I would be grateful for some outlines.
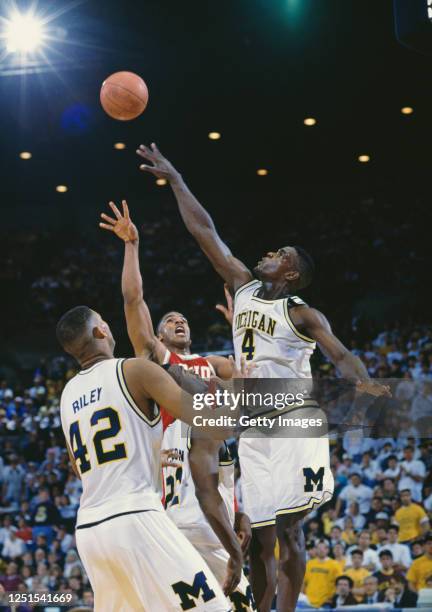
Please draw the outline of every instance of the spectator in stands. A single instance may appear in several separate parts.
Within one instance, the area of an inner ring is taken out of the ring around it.
[[[364,515],[368,512],[370,503],[373,496],[373,490],[369,487],[363,484],[360,477],[357,473],[353,473],[350,478],[350,484],[343,488],[340,493],[336,502],[336,512],[338,516],[341,514],[342,504],[344,502],[348,505],[352,502],[358,502],[360,513]]]
[[[384,593],[390,585],[390,579],[395,573],[392,553],[389,550],[385,549],[379,552],[379,558],[381,566],[381,569],[374,573],[373,576],[377,578],[378,582],[378,590],[380,594]]]
[[[60,515],[56,506],[51,502],[50,495],[49,489],[45,488],[41,489],[38,496],[39,500],[33,512],[32,523],[34,527],[45,527],[59,524],[61,521]]]
[[[14,591],[18,590],[18,586],[21,581],[21,579],[18,573],[18,567],[17,563],[13,562],[8,562],[6,569],[6,573],[2,576],[0,576],[0,582],[6,591]]]
[[[397,480],[401,473],[401,468],[398,462],[396,455],[389,455],[387,462],[387,468],[384,470],[383,475],[384,477],[394,479],[392,480]]]
[[[367,568],[371,572],[376,571],[379,567],[379,560],[377,552],[371,548],[371,533],[367,530],[363,530],[359,536],[357,545],[350,548],[347,552],[347,567],[353,565],[352,553],[356,550],[360,550],[362,553],[362,565]]]
[[[307,561],[304,581],[303,590],[312,606],[319,608],[326,602],[330,601],[335,593],[336,587],[336,579],[339,574],[340,570],[339,564],[328,556],[329,548],[326,540],[320,540],[317,544],[317,558]]]
[[[353,583],[352,593],[357,601],[358,602],[362,601],[364,593],[364,588],[363,586],[365,578],[370,575],[370,571],[365,567],[363,567],[363,551],[360,549],[354,549],[351,554],[351,566],[343,572],[352,579]]]
[[[406,572],[412,561],[409,547],[406,545],[398,542],[399,528],[397,525],[391,525],[388,530],[388,541],[383,544],[379,549],[379,553],[382,550],[389,550],[392,554],[395,570],[397,573]]]
[[[425,511],[421,506],[412,502],[411,495],[411,491],[408,489],[403,489],[400,493],[400,497],[401,507],[395,512],[394,521],[399,527],[399,542],[404,543],[409,543],[428,531],[429,527],[429,520]]]
[[[10,465],[6,466],[3,471],[3,489],[2,494],[3,500],[12,505],[18,507],[22,497],[25,475],[23,468],[18,463],[18,459],[16,455],[13,455],[10,460]]]
[[[352,591],[354,584],[352,580],[349,576],[343,575],[336,578],[336,593],[330,601],[330,608],[337,608],[342,606],[355,605],[358,603],[352,593]]]
[[[426,468],[424,463],[420,460],[414,458],[414,449],[411,445],[404,448],[404,460],[401,464],[400,477],[398,485],[399,491],[410,490],[413,501],[418,502],[422,502],[422,492],[423,484],[426,474]]]
[[[4,545],[2,549],[2,556],[6,559],[11,561],[23,555],[26,551],[26,546],[24,541],[16,536],[16,532],[12,531],[9,536]]]
[[[416,559],[414,560],[407,573],[407,579],[409,582],[409,588],[413,591],[417,592],[421,589],[425,588],[426,584],[426,578],[432,574],[432,532],[426,535],[424,542],[424,554]]]
[[[396,596],[395,597],[394,606],[398,608],[415,608],[417,604],[417,594],[409,589],[408,590],[407,581],[403,575],[399,574],[394,574],[390,579],[390,585],[394,588]]]
[[[364,595],[360,603],[369,604],[375,604],[379,602],[378,579],[374,575],[364,578]]]
[[[346,565],[345,544],[342,540],[342,542],[337,542],[333,545],[332,550],[332,556],[339,565],[341,575],[344,572]]]

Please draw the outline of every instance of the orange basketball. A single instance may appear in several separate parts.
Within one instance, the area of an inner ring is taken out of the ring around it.
[[[124,71],[114,73],[103,82],[100,93],[100,99],[102,106],[107,114],[115,119],[124,121],[133,119],[139,116],[146,108],[148,101],[148,89],[143,79],[135,73]]]

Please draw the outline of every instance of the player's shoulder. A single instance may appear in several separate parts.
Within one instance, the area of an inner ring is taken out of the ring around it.
[[[289,309],[297,307],[305,307],[310,308],[309,304],[308,304],[300,297],[296,295],[290,295],[286,298],[287,302],[287,306]]]

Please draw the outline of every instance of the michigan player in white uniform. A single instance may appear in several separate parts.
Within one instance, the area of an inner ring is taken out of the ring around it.
[[[368,374],[361,361],[349,352],[333,334],[327,320],[323,314],[292,298],[290,304],[287,300],[310,283],[313,276],[313,262],[303,248],[289,246],[267,254],[254,269],[258,282],[246,287],[253,279],[251,271],[233,255],[228,247],[221,239],[210,216],[189,190],[181,175],[153,144],[149,148],[141,144],[137,153],[149,162],[140,166],[142,170],[169,181],[186,227],[195,238],[215,269],[228,285],[233,294],[243,287],[246,294],[241,299],[241,290],[237,295],[240,305],[235,305],[236,314],[241,317],[235,340],[237,360],[242,353],[259,365],[259,376],[309,377],[308,361],[315,342],[338,369],[342,376],[355,382],[359,389],[378,395],[388,394],[389,390],[368,380]],[[305,552],[302,520],[312,506],[330,496],[332,488],[328,457],[324,455],[324,440],[317,455],[303,443],[297,453],[293,452],[293,439],[286,438],[272,457],[263,457],[263,449],[258,443],[249,445],[245,454],[240,453],[242,484],[246,490],[255,490],[255,495],[263,504],[262,508],[246,494],[244,510],[259,519],[261,509],[264,525],[254,528],[250,553],[252,586],[255,599],[260,612],[266,612],[270,610],[276,587],[276,563],[274,557],[275,534],[278,539],[280,551],[279,568],[277,576],[277,610],[283,612],[294,610],[302,584],[305,570]],[[273,470],[280,475],[281,481],[271,493],[271,507],[266,506],[265,500],[269,493],[266,475]],[[308,462],[320,462],[318,475]],[[288,311],[282,319],[284,307]]]
[[[77,359],[83,369],[65,386],[61,400],[61,421],[71,460],[78,475],[82,479],[83,489],[77,521],[76,536],[78,550],[94,591],[96,612],[167,611],[195,610],[225,612],[231,609],[216,579],[195,549],[168,518],[160,501],[160,456],[162,429],[159,411],[154,408],[154,400],[163,404],[177,418],[186,414],[181,389],[161,367],[143,359],[122,360],[113,358],[114,341],[108,326],[99,315],[87,307],[81,306],[68,311],[57,324],[57,337],[63,348]]]
[[[164,433],[162,448],[168,451],[176,450],[177,456],[176,465],[164,467],[165,505],[168,515],[205,560],[221,585],[225,584],[227,569],[232,563],[229,552],[235,544],[236,535],[233,530],[235,515],[234,488],[234,463],[226,443],[195,438],[193,429],[176,420],[168,426]],[[256,609],[248,580],[242,571],[239,584],[229,596],[234,612],[248,612]]]
[[[234,530],[234,466],[225,443],[213,440],[196,438],[181,421],[175,419],[162,408],[164,431],[162,449],[167,452],[174,451],[178,454],[178,465],[164,468],[165,502],[168,515],[207,562],[225,592],[229,591],[234,612],[248,612],[255,609],[252,593],[249,583],[242,571],[242,549],[246,550],[249,541],[250,523],[244,513],[237,513],[237,529],[242,539],[242,548]],[[179,384],[190,392],[207,392],[207,383],[211,376],[218,375],[223,378],[232,378],[232,363],[225,357],[190,355],[190,332],[187,320],[178,312],[168,312],[162,319],[155,334],[148,307],[144,300],[138,253],[139,239],[138,232],[130,218],[127,202],[123,201],[123,216],[114,204],[109,203],[116,218],[103,214],[102,228],[110,230],[125,242],[125,255],[122,278],[122,287],[128,333],[137,357],[150,357],[165,367]],[[184,371],[190,371],[203,380],[187,375]],[[229,588],[234,580],[238,584],[235,589]]]
[[[247,432],[240,438],[239,453],[241,458],[243,503],[248,512],[253,529],[275,524],[277,516],[312,509],[332,498],[334,483],[329,461],[329,442],[327,437],[314,437],[288,438],[275,436],[253,437]],[[297,296],[272,300],[265,300],[258,297],[262,283],[256,279],[239,288],[234,298],[233,335],[236,356],[244,355],[255,364],[255,376],[262,378],[279,378],[292,379],[295,386],[298,379],[309,379],[298,388],[309,390],[311,378],[310,358],[315,348],[315,340],[297,331],[291,320],[290,311],[292,307],[305,306],[304,302]],[[313,406],[314,402],[303,400],[299,409],[303,411],[306,405]],[[290,416],[300,414],[290,406]],[[273,408],[267,408],[268,414],[274,414]],[[264,485],[267,491],[263,496]]]

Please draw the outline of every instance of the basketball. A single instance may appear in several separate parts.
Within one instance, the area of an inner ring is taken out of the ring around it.
[[[100,93],[100,99],[102,106],[107,114],[111,117],[118,120],[125,121],[134,119],[144,112],[148,102],[148,89],[145,82],[141,77],[134,73],[126,71],[121,71],[111,75],[103,82]]]

